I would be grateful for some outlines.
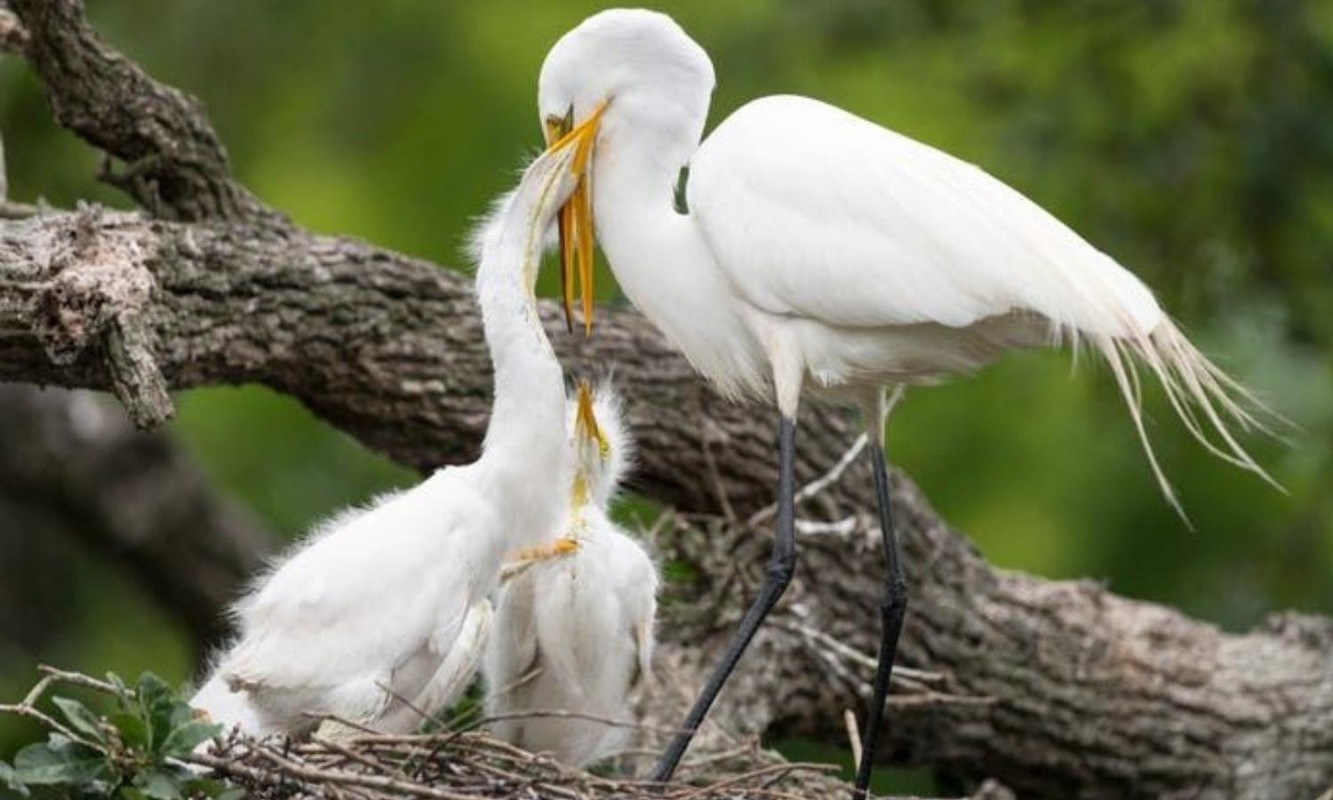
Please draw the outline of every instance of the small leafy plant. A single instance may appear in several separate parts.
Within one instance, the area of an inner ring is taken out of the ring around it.
[[[222,727],[200,720],[185,700],[156,675],[145,673],[132,689],[113,673],[105,683],[81,676],[45,669],[46,677],[21,704],[0,709],[39,720],[49,729],[47,741],[29,744],[17,753],[12,764],[0,763],[0,786],[25,796],[111,797],[129,800],[178,800],[184,798],[215,798],[219,800],[238,800],[245,791],[203,776],[184,761],[198,745],[219,734]],[[101,717],[78,700],[57,695],[50,698],[60,718],[37,709],[35,705],[49,686],[73,683],[114,697],[115,711]]]

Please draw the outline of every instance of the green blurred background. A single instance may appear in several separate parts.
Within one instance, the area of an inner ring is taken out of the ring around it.
[[[1038,201],[1146,279],[1201,346],[1297,425],[1286,445],[1252,439],[1256,455],[1290,491],[1284,495],[1209,456],[1189,438],[1158,393],[1148,399],[1151,433],[1197,531],[1190,532],[1162,501],[1109,376],[1086,361],[1073,371],[1066,353],[1012,356],[981,376],[911,394],[892,420],[891,458],[914,475],[942,514],[972,535],[993,563],[1046,576],[1099,578],[1119,593],[1174,605],[1235,630],[1283,607],[1333,614],[1333,91],[1333,2],[1290,0],[1068,0],[1059,4],[1030,0],[839,0],[686,0],[656,5],[676,17],[712,55],[719,78],[711,124],[752,97],[781,91],[814,95],[977,163]],[[315,230],[347,234],[455,266],[462,233],[540,142],[535,106],[535,79],[545,51],[560,34],[600,6],[581,0],[531,1],[95,0],[89,12],[104,35],[158,77],[202,98],[230,149],[236,171],[259,195]],[[256,388],[198,391],[182,395],[175,431],[221,486],[289,538],[342,505],[413,478],[316,421],[293,402]],[[11,697],[32,680],[38,659],[96,672],[152,670],[181,681],[195,668],[185,638],[126,578],[67,543],[51,543],[41,565],[56,590],[33,600],[57,606],[59,626],[33,643],[0,640],[0,696]],[[17,59],[0,59],[0,126],[9,160],[11,197],[70,206],[82,197],[122,206],[125,200],[93,180],[98,155],[55,125],[36,82]],[[0,718],[0,757],[19,735]]]

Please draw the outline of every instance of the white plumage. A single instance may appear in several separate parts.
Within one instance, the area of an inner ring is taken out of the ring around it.
[[[608,385],[602,386],[591,404],[591,412],[581,416],[571,401],[571,422],[578,457],[572,486],[570,520],[558,530],[578,544],[572,552],[543,559],[519,569],[501,588],[496,601],[495,624],[485,653],[483,673],[488,690],[487,712],[500,717],[492,726],[495,735],[534,752],[546,752],[565,763],[580,767],[614,754],[629,740],[630,690],[650,669],[658,577],[654,564],[642,547],[608,518],[608,506],[631,459],[631,441],[621,419],[620,403]],[[545,715],[541,712],[571,712],[571,716]],[[597,720],[619,721],[619,726]]]
[[[887,568],[879,660],[855,796],[864,797],[907,598],[892,519],[883,445],[885,387],[931,383],[979,368],[1009,350],[1049,344],[1086,343],[1110,365],[1163,493],[1178,511],[1180,506],[1152,451],[1142,417],[1138,364],[1155,374],[1184,425],[1214,454],[1269,479],[1231,432],[1255,426],[1245,390],[1209,362],[1173,324],[1141,281],[1031,201],[975,166],[814,99],[784,96],[757,99],[734,112],[701,142],[715,76],[709,56],[670,17],[650,11],[616,9],[595,14],[559,39],[542,63],[537,108],[553,152],[575,142],[579,155],[568,163],[580,181],[560,215],[562,275],[583,282],[585,325],[591,326],[592,243],[594,232],[623,291],[724,394],[772,397],[780,413],[780,469],[776,543],[766,583],[652,778],[667,780],[753,634],[789,584],[797,556],[792,518],[795,424],[802,391],[807,388],[861,405],[870,442]]]
[[[1036,205],[975,166],[822,102],[797,96],[773,96],[751,102],[720,125],[694,157],[690,202],[716,261],[746,301],[770,316],[793,316],[850,327],[887,327],[931,323],[960,329],[997,314],[1025,309],[1071,329],[1116,336],[1147,335],[1164,319],[1146,286]],[[742,250],[756,238],[749,232],[763,230],[764,250]],[[903,378],[918,378],[918,370],[904,369]]]
[[[252,703],[247,693],[233,690],[227,683],[223,676],[214,670],[210,670],[210,676],[191,698],[192,707],[206,712],[211,720],[242,731],[252,736],[260,738],[282,732],[264,722],[258,708]]]
[[[422,722],[419,711],[438,710],[463,688],[474,671],[490,615],[487,598],[497,584],[503,556],[559,526],[566,506],[571,462],[565,430],[563,374],[537,317],[532,288],[543,235],[558,205],[572,188],[561,174],[569,152],[537,159],[514,194],[497,205],[482,237],[477,292],[495,371],[495,401],[481,457],[471,465],[442,469],[416,487],[381,497],[367,508],[349,510],[326,522],[277,564],[234,609],[239,636],[193,702],[216,720],[258,734],[302,731],[316,722],[309,714],[330,714],[389,732],[411,732]]]
[[[715,77],[707,54],[668,17],[654,12],[616,9],[596,14],[558,40],[542,66],[538,108],[548,129],[570,114],[575,122],[600,116],[587,134],[595,137],[585,169],[598,240],[625,294],[676,343],[694,366],[727,393],[775,397],[782,414],[794,418],[803,386],[873,406],[883,386],[931,383],[985,365],[1009,349],[1086,341],[1109,362],[1152,459],[1140,416],[1135,359],[1159,377],[1188,428],[1219,456],[1264,476],[1229,429],[1256,425],[1243,405],[1249,395],[1189,344],[1140,280],[1033,202],[977,167],[818,100],[793,96],[764,97],[740,107],[700,143]],[[673,207],[672,194],[682,167],[688,167],[685,214]],[[1172,504],[1174,495],[1154,459],[1153,468]]]

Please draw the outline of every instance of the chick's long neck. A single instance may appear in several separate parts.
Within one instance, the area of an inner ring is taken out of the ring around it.
[[[540,323],[530,282],[538,254],[527,248],[528,238],[507,230],[485,248],[476,283],[484,330],[494,367],[494,400],[482,456],[476,464],[500,501],[499,508],[505,516],[508,550],[541,539],[551,526],[558,523],[571,477],[564,418],[565,402],[563,372]],[[514,221],[516,209],[512,207],[505,216],[507,229],[524,228],[523,220]]]

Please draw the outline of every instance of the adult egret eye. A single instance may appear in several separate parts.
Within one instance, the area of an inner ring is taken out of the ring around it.
[[[548,114],[544,120],[544,134],[548,146],[562,138],[571,131],[573,127],[574,112],[572,104],[563,117],[555,114]]]

